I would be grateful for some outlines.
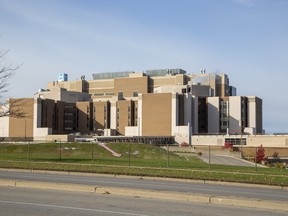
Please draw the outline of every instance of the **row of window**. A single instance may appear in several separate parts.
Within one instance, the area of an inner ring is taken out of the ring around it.
[[[245,145],[246,145],[246,138],[225,138],[225,143],[229,143],[233,145],[242,145],[240,144]]]
[[[120,120],[119,122],[120,116],[119,118],[120,114],[120,110],[118,106],[117,108],[116,119],[116,126],[119,131]],[[128,126],[131,126],[131,107],[129,104],[128,109]],[[137,108],[135,108],[136,116],[136,120],[137,118]],[[135,125],[137,125],[136,123]]]
[[[113,93],[95,93],[92,95],[97,96],[99,97],[100,96],[112,96],[115,94]]]
[[[108,93],[94,93],[93,95],[97,97],[104,96],[114,96],[114,93],[110,93],[112,92]],[[121,97],[125,96],[124,95],[123,92],[118,92],[118,96]],[[138,97],[138,92],[133,92],[133,97]]]

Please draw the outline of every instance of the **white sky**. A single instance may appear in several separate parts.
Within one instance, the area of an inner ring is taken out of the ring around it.
[[[70,80],[80,79],[80,75],[85,75],[87,80],[92,79],[92,73],[115,71],[144,71],[150,69],[181,68],[190,73],[199,73],[201,68],[205,68],[207,73],[227,73],[230,79],[230,84],[236,87],[238,95],[248,96],[255,95],[263,99],[263,109],[264,127],[268,133],[279,132],[288,132],[287,116],[288,108],[287,92],[288,62],[288,0],[283,0],[0,0],[0,50],[10,50],[5,63],[23,64],[14,77],[10,81],[10,91],[3,97],[31,97],[38,89],[47,87],[47,83],[57,79],[57,74],[63,72],[68,73]]]

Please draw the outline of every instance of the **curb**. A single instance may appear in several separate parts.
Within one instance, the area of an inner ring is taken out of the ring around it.
[[[67,191],[82,192],[100,194],[124,196],[136,197],[143,198],[147,198],[178,201],[187,202],[194,202],[208,204],[223,205],[254,208],[270,210],[283,211],[288,212],[288,207],[287,202],[267,200],[263,200],[240,197],[216,196],[207,195],[192,193],[186,193],[162,191],[143,190],[123,188],[109,187],[98,187],[94,185],[69,184],[61,183],[44,182],[34,181],[20,181],[9,179],[6,180],[0,179],[0,187],[15,187],[24,188],[43,189],[58,190]]]

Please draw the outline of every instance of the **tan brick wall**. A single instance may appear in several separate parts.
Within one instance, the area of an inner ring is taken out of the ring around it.
[[[134,111],[134,102],[130,100],[124,100],[120,101],[117,101],[116,106],[116,126],[117,132],[121,135],[125,135],[125,127],[128,126],[133,126],[134,122],[134,115],[133,117]]]
[[[101,89],[114,88],[114,79],[109,79],[105,80],[93,80],[89,81],[89,88],[92,89]]]
[[[46,127],[53,128],[53,121],[54,105],[54,100],[51,100],[47,99],[42,101],[42,110],[41,125],[42,127]]]
[[[56,86],[59,87],[67,89],[69,91],[84,92],[88,92],[89,85],[88,81],[84,80],[78,80],[74,81],[66,81],[60,82],[56,81],[52,82],[49,82],[47,86],[48,89],[51,89]]]
[[[139,122],[138,116],[139,118],[138,113],[138,101],[134,101],[134,126],[138,126]]]
[[[110,116],[109,114],[110,106],[109,102],[105,101],[101,101],[97,102],[93,102],[93,122],[94,126],[93,130],[96,131],[99,129],[102,129],[109,128]],[[106,115],[106,120],[105,118]],[[106,110],[105,108],[106,106]]]
[[[32,98],[23,98],[19,99],[11,99],[12,109],[17,113],[19,113],[24,114],[18,117],[9,117],[10,124],[9,125],[9,136],[13,138],[18,137],[25,138],[33,137],[33,116],[34,108],[33,103],[34,105],[34,99]]]
[[[153,84],[154,89],[156,87],[168,85],[175,85],[176,83],[176,81],[175,76],[163,76],[159,77],[151,77],[151,81]]]
[[[55,120],[56,122],[56,127],[58,128],[54,128],[57,130],[57,133],[61,134],[65,133],[64,122],[64,116],[65,102],[59,101],[57,101],[56,106],[57,106],[56,113],[57,111],[56,116],[57,116]]]
[[[142,126],[142,132],[143,136],[171,136],[172,130],[171,126],[172,118],[171,112],[172,106],[172,94],[170,93],[161,93],[157,94],[143,94],[142,97],[142,116],[141,120]]]
[[[268,157],[272,157],[275,152],[277,152],[279,157],[288,157],[288,148],[286,147],[287,148],[275,147],[268,147],[264,146],[265,152],[265,156]],[[255,155],[255,148],[261,146],[259,145],[260,146],[250,147],[244,147],[242,148],[244,156],[251,156]]]
[[[131,97],[133,96],[133,92],[142,93],[140,94],[148,93],[148,77],[144,76],[146,77],[127,78],[119,78],[114,80],[114,95],[118,95],[119,92],[123,92],[124,97]]]
[[[105,97],[109,98],[113,96],[114,94],[114,79],[110,79],[108,80],[95,80],[89,81],[89,94],[91,94],[93,98],[101,97],[101,98]]]
[[[177,84],[182,85],[188,84],[187,83],[186,78],[185,80],[186,75],[180,74],[179,74],[175,76],[175,85],[179,85]]]
[[[82,133],[83,134],[87,133],[90,131],[90,127],[92,127],[91,111],[92,107],[90,102],[77,102],[76,105],[78,112],[78,126],[77,131]]]

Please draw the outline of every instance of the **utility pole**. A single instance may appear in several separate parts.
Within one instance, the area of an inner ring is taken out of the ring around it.
[[[130,142],[128,142],[128,162],[130,166],[131,160],[131,149]]]
[[[167,142],[167,150],[166,148],[167,152],[167,167],[169,167],[169,144]]]
[[[255,149],[255,171],[257,171],[257,146]]]
[[[60,158],[59,158],[61,163],[62,159],[62,147],[61,138],[60,140],[60,144],[59,142],[60,148]]]
[[[211,169],[211,148],[209,144],[209,169]]]

